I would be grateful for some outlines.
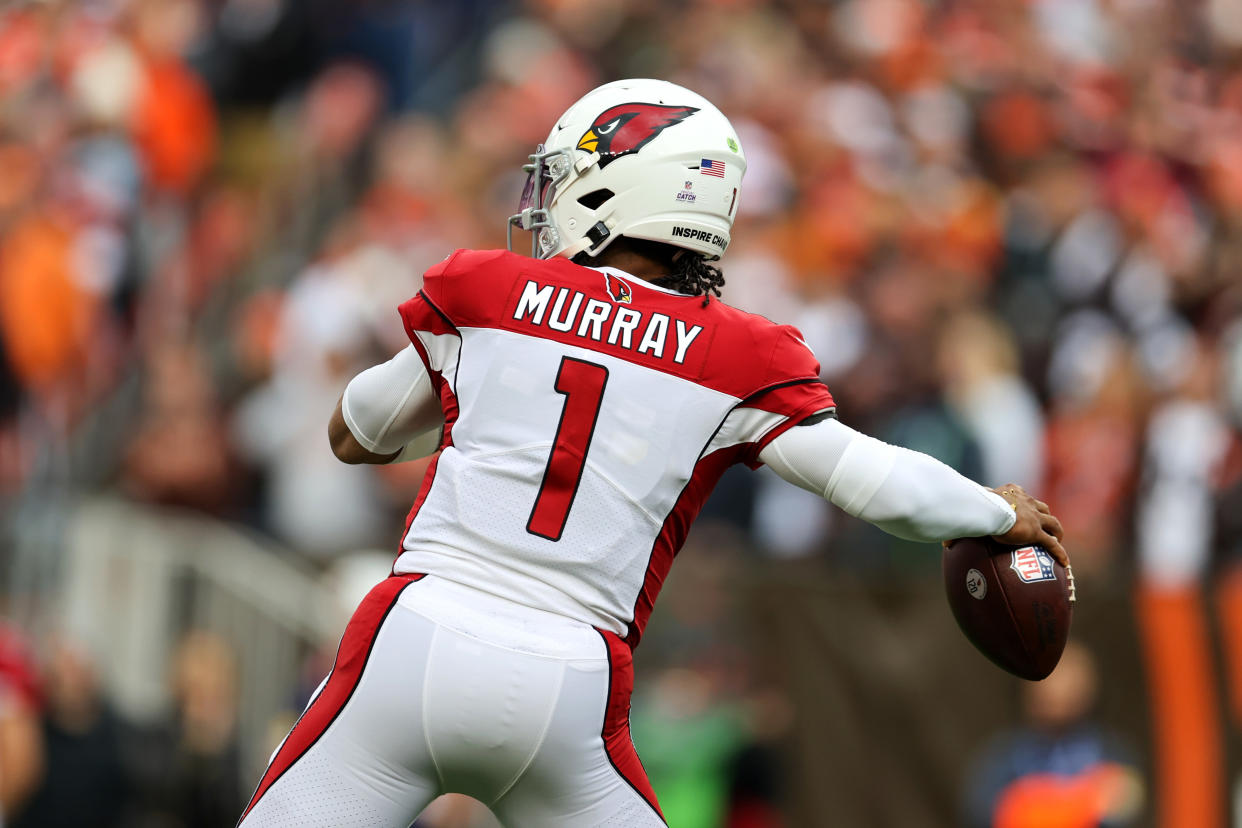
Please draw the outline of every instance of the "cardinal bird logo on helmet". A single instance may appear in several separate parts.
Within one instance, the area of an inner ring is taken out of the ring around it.
[[[600,156],[599,167],[603,167],[620,157],[637,152],[665,129],[682,121],[699,110],[694,107],[643,103],[628,103],[612,107],[600,114],[579,140],[576,148],[589,153],[598,152]]]

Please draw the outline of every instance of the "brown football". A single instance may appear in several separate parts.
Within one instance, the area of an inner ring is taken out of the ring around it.
[[[1058,663],[1068,638],[1075,598],[1072,580],[1065,568],[1040,546],[1012,547],[990,538],[964,538],[949,542],[943,552],[943,569],[948,602],[959,627],[977,649],[998,666],[1024,679],[1040,680],[1048,676]]]

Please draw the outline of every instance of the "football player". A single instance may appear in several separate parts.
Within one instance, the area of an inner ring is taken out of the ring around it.
[[[724,278],[714,262],[728,246],[747,160],[732,125],[707,99],[663,80],[627,80],[600,86],[570,107],[530,159],[529,180],[513,225],[533,232],[531,253],[460,250],[426,273],[422,290],[398,309],[411,346],[351,380],[330,422],[330,439],[338,458],[350,463],[393,463],[438,452],[413,503],[392,575],[369,592],[347,626],[332,671],[273,757],[240,821],[243,826],[407,826],[436,795],[458,791],[483,801],[510,828],[574,828],[662,826],[660,809],[628,733],[632,654],[687,530],[722,473],[732,464],[769,465],[782,477],[901,537],[925,541],[992,535],[1007,543],[1044,545],[1065,564],[1060,525],[1044,505],[1013,485],[992,492],[927,456],[876,441],[840,423],[814,356],[797,331],[716,300]]]

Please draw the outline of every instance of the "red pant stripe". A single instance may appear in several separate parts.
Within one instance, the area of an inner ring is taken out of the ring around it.
[[[609,691],[602,732],[606,753],[611,764],[618,773],[650,806],[664,820],[654,791],[632,741],[629,718],[633,681],[632,650],[626,642],[614,633],[597,630],[605,642],[610,668]]]
[[[424,576],[420,574],[391,576],[374,587],[359,605],[345,629],[330,676],[322,690],[298,720],[271,762],[243,814],[243,820],[273,784],[316,743],[342,711],[358,685],[380,628],[403,590]]]

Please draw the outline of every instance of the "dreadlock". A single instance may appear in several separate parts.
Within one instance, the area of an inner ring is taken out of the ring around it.
[[[694,295],[703,295],[703,308],[708,306],[712,293],[717,297],[721,297],[721,289],[724,285],[724,277],[720,268],[710,264],[706,257],[686,250],[679,255],[675,256],[672,262],[673,272],[668,276],[658,281],[661,285],[685,294]]]
[[[664,243],[621,236],[598,257],[589,257],[583,251],[572,258],[576,264],[591,266],[599,266],[605,263],[609,251],[627,248],[646,257],[664,264],[669,268],[669,274],[655,281],[661,286],[692,296],[703,295],[703,307],[708,306],[712,293],[719,298],[725,282],[721,269],[709,263],[710,259],[700,254]]]

